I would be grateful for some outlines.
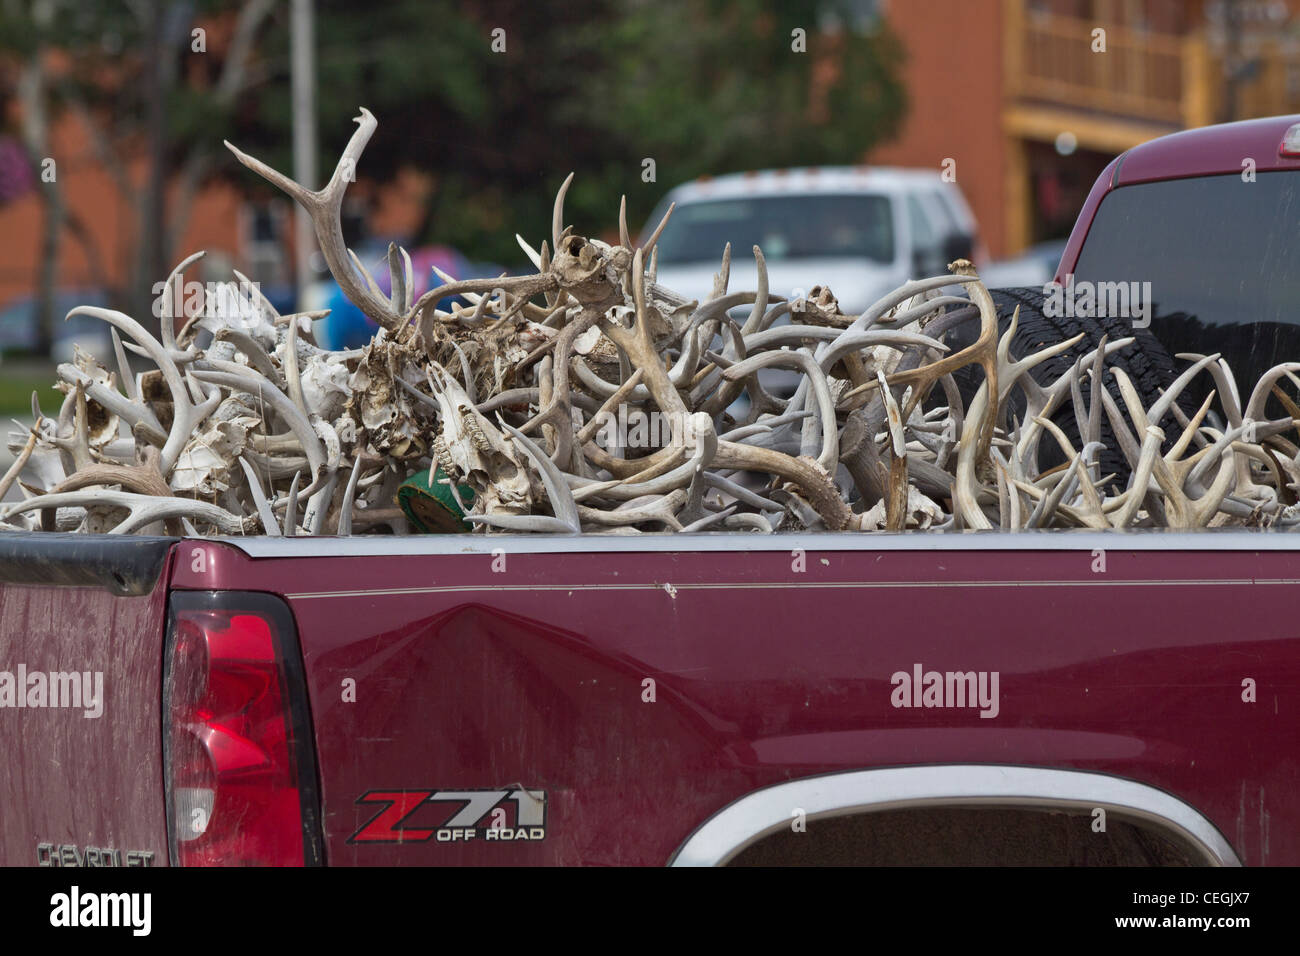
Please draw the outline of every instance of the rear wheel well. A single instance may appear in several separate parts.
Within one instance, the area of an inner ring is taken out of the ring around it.
[[[812,818],[799,830],[797,821],[752,843],[731,859],[730,866],[865,865],[1136,866],[1196,866],[1210,862],[1183,836],[1150,820],[1128,817],[1113,809],[1102,816],[1079,808],[1011,806],[948,806],[892,809]]]

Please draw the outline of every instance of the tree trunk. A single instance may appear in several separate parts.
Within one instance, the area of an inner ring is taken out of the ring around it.
[[[36,335],[35,350],[41,356],[50,356],[54,336],[60,241],[64,217],[64,205],[56,166],[47,174],[46,160],[50,160],[49,121],[43,45],[38,45],[22,69],[18,85],[22,111],[22,135],[27,154],[40,181],[39,190],[44,213],[42,237],[35,281],[34,309]]]
[[[147,178],[142,191],[138,218],[137,269],[130,294],[136,319],[150,329],[158,326],[152,310],[154,284],[167,280],[169,269],[164,260],[163,249],[165,238],[166,132],[164,58],[171,52],[166,49],[167,20],[159,0],[149,0],[145,7],[148,11],[148,40],[146,59],[149,65],[146,80],[146,140],[148,152]]]
[[[56,326],[62,317],[57,314],[57,298],[60,251],[65,209],[61,190],[56,182],[42,183],[41,191],[45,213],[37,281],[36,306],[37,354],[46,358],[52,355]]]

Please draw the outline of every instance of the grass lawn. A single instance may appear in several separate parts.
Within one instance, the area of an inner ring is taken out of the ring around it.
[[[11,363],[0,364],[0,420],[7,420],[12,417],[30,418],[31,394],[33,390],[38,391],[42,410],[47,416],[57,415],[64,397],[51,386],[57,379],[53,366],[15,362]]]

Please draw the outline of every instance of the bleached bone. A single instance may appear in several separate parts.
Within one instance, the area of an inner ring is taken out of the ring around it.
[[[635,248],[621,207],[618,245],[584,237],[563,221],[570,174],[554,197],[550,236],[536,248],[517,237],[536,274],[459,280],[434,269],[443,284],[417,297],[410,256],[394,244],[387,249],[388,295],[343,243],[339,216],[344,190],[376,123],[365,109],[328,185],[315,193],[235,150],[238,159],[307,207],[335,279],[381,330],[365,348],[333,352],[315,346],[310,324],[324,312],[281,315],[247,278],[222,286],[238,308],[220,310],[212,300],[175,335],[168,321],[156,339],[129,317],[107,309],[76,309],[111,326],[118,376],[81,359],[58,370],[66,398],[52,420],[34,404],[35,425],[9,437],[21,460],[0,483],[32,497],[5,513],[9,529],[33,527],[37,511],[64,529],[155,528],[301,534],[409,528],[393,505],[398,485],[414,471],[444,469],[453,498],[462,479],[476,489],[467,521],[477,529],[578,533],[985,528],[1259,525],[1300,528],[1300,444],[1300,403],[1286,389],[1300,386],[1300,361],[1278,364],[1253,385],[1244,403],[1222,358],[1197,356],[1148,408],[1111,357],[1135,341],[1103,339],[1050,383],[1030,376],[1044,361],[1080,346],[1076,337],[1023,357],[1010,354],[1019,314],[1001,336],[991,297],[968,262],[954,262],[948,274],[909,281],[850,318],[824,286],[795,303],[771,294],[763,251],[755,246],[756,289],[730,292],[730,244],[706,300],[697,303],[655,282],[657,242],[669,218],[657,224],[644,248]],[[603,419],[625,408],[668,416],[670,435],[648,448],[601,447],[595,440]],[[791,399],[765,392],[758,372],[770,366],[793,367],[800,379]],[[1215,389],[1191,416],[1176,401],[1202,371],[1214,378]],[[211,497],[222,514],[174,513],[177,489]],[[1109,445],[1129,462],[1127,481],[1100,473],[1106,421]],[[952,372],[980,364],[984,379],[968,406]],[[1061,449],[1065,465],[1042,471],[1037,448],[1045,435]],[[947,333],[978,317],[975,344],[954,352]],[[1263,421],[1272,396],[1290,417]],[[158,371],[136,372],[127,354],[151,360]],[[1066,436],[1065,417],[1075,418],[1081,451]],[[1108,369],[1117,383],[1118,403],[1103,383]],[[743,395],[749,410],[733,418],[732,405]],[[1181,432],[1162,443],[1170,419]],[[435,303],[462,295],[445,313]],[[272,487],[293,475],[287,495]],[[200,349],[199,328],[214,336]],[[162,304],[173,305],[170,280]]]

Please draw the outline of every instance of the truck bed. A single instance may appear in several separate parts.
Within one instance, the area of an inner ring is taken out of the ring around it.
[[[1300,727],[1293,708],[1300,672],[1294,609],[1300,590],[1300,556],[1290,535],[1240,533],[1098,533],[631,537],[459,536],[135,541],[160,559],[156,579],[126,594],[108,572],[55,587],[23,583],[12,562],[0,562],[0,669],[103,670],[105,695],[102,719],[69,710],[0,709],[0,740],[15,769],[3,779],[0,863],[36,864],[39,844],[123,848],[167,863],[159,706],[167,594],[182,591],[258,591],[278,596],[291,611],[302,653],[316,760],[324,859],[329,865],[646,864],[735,862],[805,813],[810,833],[840,817],[895,812],[902,833],[916,833],[918,809],[1014,807],[1085,815],[1097,806],[1124,820],[1159,824],[1192,863],[1300,864]],[[957,701],[949,679],[927,698],[931,672],[985,692],[985,700]],[[75,535],[78,544],[111,554],[124,543]],[[842,849],[869,837],[844,831],[834,841]],[[14,554],[32,545],[5,535]]]

